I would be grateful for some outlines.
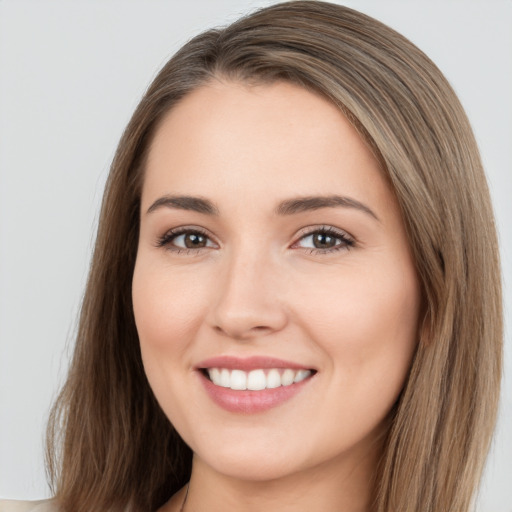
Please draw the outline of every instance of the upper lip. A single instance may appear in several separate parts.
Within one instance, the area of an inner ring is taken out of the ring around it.
[[[313,369],[309,367],[298,363],[267,356],[253,356],[245,358],[242,358],[234,356],[218,356],[209,358],[201,362],[197,365],[197,369],[215,368],[238,369],[246,371],[249,371],[257,369],[269,369],[273,368],[284,369],[288,368],[297,370],[306,369]]]

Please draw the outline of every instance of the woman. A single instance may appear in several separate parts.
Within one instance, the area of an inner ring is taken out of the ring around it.
[[[67,382],[56,405],[49,426],[49,466],[55,486],[56,499],[34,510],[193,510],[467,511],[478,482],[494,425],[501,366],[501,303],[496,239],[487,187],[471,130],[457,98],[437,68],[410,42],[375,20],[347,8],[319,2],[289,2],[258,11],[223,30],[206,31],[183,47],[160,72],[137,108],[119,145],[104,198],[97,241],[82,312],[75,354]]]

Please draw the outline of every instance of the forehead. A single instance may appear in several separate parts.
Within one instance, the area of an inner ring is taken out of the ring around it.
[[[278,196],[305,195],[335,193],[358,196],[390,194],[377,161],[361,137],[336,106],[322,97],[290,83],[280,82],[267,85],[248,86],[240,83],[213,81],[189,94],[165,116],[156,133],[149,152],[143,190],[143,205],[165,193],[217,196],[219,200],[250,199],[269,203]]]

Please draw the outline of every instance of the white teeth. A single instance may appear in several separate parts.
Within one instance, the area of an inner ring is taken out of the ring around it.
[[[258,369],[247,372],[237,369],[231,370],[224,368],[209,368],[207,371],[211,381],[216,385],[237,390],[255,390],[271,389],[283,386],[288,386],[294,383],[298,383],[307,378],[312,374],[311,370],[307,370],[303,369],[299,370],[287,369],[281,370],[274,368],[266,371],[262,369]]]
[[[219,385],[223,387],[230,387],[231,378],[230,377],[230,371],[226,369],[222,369],[220,373],[220,378],[218,382],[214,382],[212,375],[210,375],[210,378],[212,378],[212,381]]]
[[[219,369],[217,368],[212,368],[209,373],[210,373],[210,377],[212,381],[220,384],[221,378],[221,373]]]
[[[231,389],[236,390],[243,390],[247,389],[247,373],[241,370],[232,370],[231,375],[231,380],[230,385]]]
[[[276,369],[271,369],[268,373],[266,377],[267,383],[266,382],[266,387],[271,389],[279,387],[282,385],[281,380],[281,376],[278,370]]]
[[[266,379],[265,374],[263,370],[254,370],[249,373],[247,379],[247,389],[252,390],[261,390],[266,388]]]
[[[292,384],[294,380],[296,372],[290,369],[286,369],[283,373],[281,377],[281,381],[283,386],[287,386]]]
[[[299,370],[296,375],[294,379],[295,384],[296,383],[301,381],[307,378],[311,373],[311,371],[307,370]]]

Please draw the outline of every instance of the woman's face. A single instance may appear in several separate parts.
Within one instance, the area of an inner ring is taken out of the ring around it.
[[[156,134],[149,153],[142,196],[140,239],[133,281],[133,303],[145,371],[163,411],[194,452],[196,462],[216,472],[245,479],[262,480],[354,461],[371,451],[384,420],[403,387],[416,344],[420,288],[397,203],[371,151],[335,106],[318,96],[289,83],[255,86],[216,81],[189,94],[165,117]]]

